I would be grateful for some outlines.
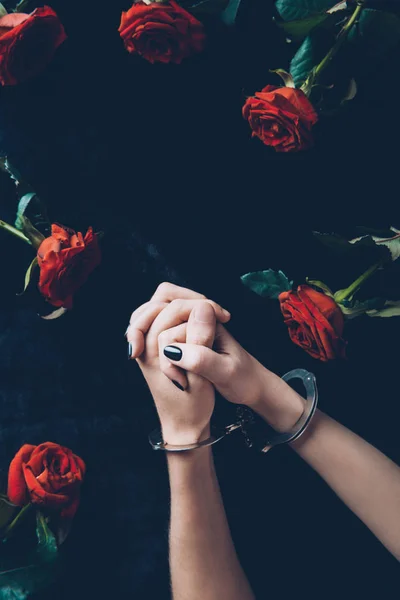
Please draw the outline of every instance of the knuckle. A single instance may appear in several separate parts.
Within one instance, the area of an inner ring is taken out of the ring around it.
[[[183,306],[183,301],[180,299],[173,299],[170,304],[173,310],[179,313]]]
[[[208,309],[210,316],[214,311],[214,314],[220,310],[220,308],[218,304],[213,301],[206,299],[202,300],[200,300],[201,305],[206,308],[207,311]]]
[[[154,307],[160,308],[160,309],[164,308],[167,304],[161,300],[154,300],[150,302],[149,301],[149,305],[153,306]]]
[[[222,310],[221,306],[217,303],[214,301],[210,300],[206,301],[211,305],[216,313],[220,313]]]
[[[160,283],[157,288],[156,293],[161,295],[165,295],[169,292],[171,284],[169,282],[163,281],[165,282]]]
[[[162,331],[158,336],[158,340],[159,346],[163,347],[165,344],[166,346],[170,338],[167,331]]]
[[[146,302],[138,307],[132,312],[130,316],[129,322],[130,326],[131,324],[135,319],[140,312],[145,309],[145,307],[150,303]]]
[[[154,300],[148,303],[148,309],[149,313],[148,313],[146,309],[146,314],[157,314],[161,313],[162,311],[167,305],[166,303],[160,300]]]

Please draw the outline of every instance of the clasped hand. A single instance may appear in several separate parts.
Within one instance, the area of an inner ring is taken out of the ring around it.
[[[287,395],[288,386],[278,377],[263,367],[255,358],[245,351],[223,326],[230,320],[230,313],[218,304],[195,292],[169,283],[162,283],[150,300],[132,313],[127,333],[129,357],[137,360],[152,394],[160,420],[164,441],[178,445],[194,443],[210,436],[210,422],[215,402],[215,389],[230,402],[244,404],[259,412],[275,429],[286,430],[294,424],[303,410],[303,405],[295,394]]]

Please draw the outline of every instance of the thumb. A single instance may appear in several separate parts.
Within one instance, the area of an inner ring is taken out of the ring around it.
[[[219,354],[207,347],[195,344],[181,343],[174,343],[174,345],[168,345],[163,350],[164,356],[174,364],[187,371],[201,376],[217,386],[227,377],[227,369],[229,365],[229,357]]]
[[[186,332],[186,344],[194,344],[212,348],[216,332],[216,327],[217,321],[215,311],[212,305],[208,301],[200,302],[193,308],[188,320]]]

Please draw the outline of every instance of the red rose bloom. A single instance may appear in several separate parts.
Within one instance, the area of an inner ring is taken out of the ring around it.
[[[306,285],[301,285],[294,291],[284,292],[279,295],[279,300],[282,313],[284,317],[284,322],[288,325],[289,335],[292,341],[299,346],[313,357],[325,362],[338,357],[345,358],[346,343],[342,338],[344,326],[344,317],[339,307],[333,299],[326,295],[317,291]]]
[[[85,236],[65,227],[53,223],[51,236],[43,240],[38,249],[37,256],[40,269],[39,290],[49,303],[57,307],[72,308],[74,294],[86,281],[89,275],[101,262],[101,253],[96,235],[90,227]]]
[[[67,37],[63,27],[56,13],[50,7],[45,7],[34,10],[32,14],[15,13],[6,15],[0,18],[0,82],[4,85],[14,85],[24,81],[36,75],[46,66],[53,56],[57,48]]]
[[[196,52],[200,52],[204,48],[205,36],[202,24],[173,0],[167,3],[159,3],[153,2],[148,5],[141,2],[133,4],[129,11],[122,13],[121,23],[119,29],[120,34],[124,42],[125,48],[131,53],[136,53],[142,56],[150,62],[179,63],[185,58]]]
[[[8,497],[10,502],[18,506],[24,506],[29,503],[45,508],[56,510],[63,519],[72,519],[78,507],[80,487],[84,477],[86,468],[83,460],[72,453],[70,449],[51,442],[47,442],[37,446],[26,444],[21,447],[10,464],[8,478]]]
[[[305,150],[313,146],[312,126],[317,122],[318,118],[316,111],[304,93],[298,89],[287,87],[279,87],[267,85],[261,92],[257,92],[254,97],[248,98],[243,108],[243,117],[248,120],[250,126],[253,131],[252,135],[258,137],[265,145],[273,147],[278,152],[285,152]]]

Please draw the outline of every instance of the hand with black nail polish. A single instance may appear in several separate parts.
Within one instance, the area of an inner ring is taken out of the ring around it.
[[[193,443],[209,437],[210,421],[215,406],[215,391],[212,384],[196,374],[188,374],[179,367],[179,361],[182,357],[182,352],[175,344],[186,342],[193,344],[201,344],[212,347],[214,341],[217,319],[223,319],[222,309],[208,300],[196,297],[195,299],[184,298],[160,305],[135,310],[138,319],[143,318],[144,313],[151,311],[153,320],[143,336],[144,345],[139,356],[135,356],[140,345],[137,336],[137,329],[132,321],[127,331],[128,357],[135,358],[141,369],[154,399],[160,420],[164,442],[179,445]],[[172,357],[175,364],[170,363]]]
[[[164,355],[168,358],[172,360],[179,361],[182,357],[182,353],[181,349],[175,346],[166,346],[164,349]]]

